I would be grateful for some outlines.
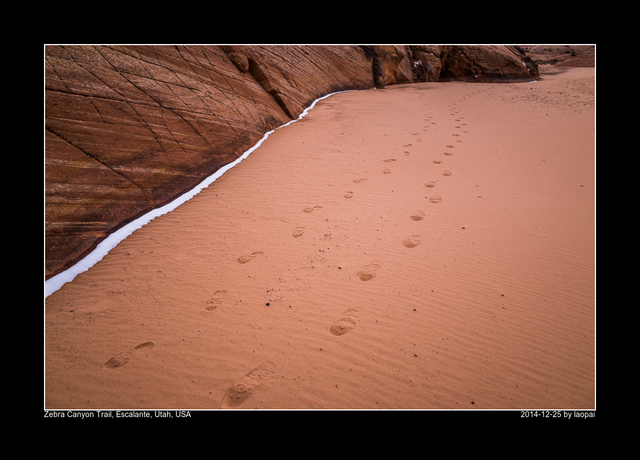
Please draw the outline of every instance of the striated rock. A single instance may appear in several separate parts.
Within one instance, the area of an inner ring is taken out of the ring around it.
[[[45,272],[47,278],[64,270],[85,256],[106,236],[128,222],[152,209],[163,205],[192,188],[221,167],[235,160],[267,132],[295,118],[317,98],[336,91],[388,86],[393,84],[457,79],[474,81],[504,81],[533,76],[529,68],[523,73],[522,57],[517,50],[505,47],[464,47],[425,45],[406,46],[45,46]]]
[[[307,106],[317,98],[332,92],[353,89],[371,88],[371,61],[359,47],[351,46],[224,46],[230,55],[243,62],[236,68],[251,75],[276,101],[290,118],[296,119]]]
[[[249,60],[240,47],[236,46],[221,46],[221,48],[227,55],[227,56],[236,67],[239,70],[243,73],[249,72]]]
[[[465,81],[488,82],[508,82],[529,81],[539,78],[537,68],[534,63],[515,48],[510,46],[441,46],[442,67],[439,81]]]

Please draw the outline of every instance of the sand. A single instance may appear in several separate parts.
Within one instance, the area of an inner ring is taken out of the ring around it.
[[[320,101],[307,117],[272,134],[256,151],[187,203],[149,223],[119,244],[99,263],[45,299],[45,409],[595,409],[595,83],[594,68],[544,69],[541,82],[512,84],[428,83],[391,86],[385,89],[342,93]]]

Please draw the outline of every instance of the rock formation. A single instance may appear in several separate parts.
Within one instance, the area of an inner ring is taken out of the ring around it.
[[[415,45],[411,47],[413,52],[414,69],[415,79],[420,82],[439,81],[440,74],[442,66],[442,62],[440,58],[441,54],[441,46],[435,45]]]
[[[442,46],[440,57],[443,63],[439,81],[466,81],[489,82],[509,82],[530,81],[539,77],[537,68],[531,59],[520,53],[516,48],[509,46]]]
[[[354,89],[365,89],[403,83],[458,80],[477,81],[511,81],[536,78],[532,67],[523,64],[523,55],[511,47],[493,46],[250,46],[45,46],[45,274],[47,278],[64,270],[86,255],[107,235],[126,223],[184,193],[224,165],[236,159],[267,132],[297,117],[313,100],[332,92]]]

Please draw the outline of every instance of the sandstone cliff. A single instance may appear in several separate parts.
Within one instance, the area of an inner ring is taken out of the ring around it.
[[[296,118],[314,100],[331,92],[378,87],[402,83],[457,80],[480,81],[514,81],[537,78],[536,67],[523,63],[524,56],[515,48],[498,46],[251,46],[45,46],[45,269],[47,278],[67,268],[90,252],[106,235],[140,215],[166,203],[193,187],[222,166],[234,160],[261,138],[264,133]]]

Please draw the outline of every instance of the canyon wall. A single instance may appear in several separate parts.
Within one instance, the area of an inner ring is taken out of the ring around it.
[[[336,91],[381,88],[395,84],[438,81],[528,81],[538,78],[536,66],[516,48],[503,46],[450,46],[428,45],[406,46],[307,46],[299,45],[257,46],[56,46],[45,46],[45,278],[50,277],[64,270],[85,256],[106,236],[131,220],[170,201],[196,185],[221,167],[235,160],[267,132],[295,118],[317,98]]]

